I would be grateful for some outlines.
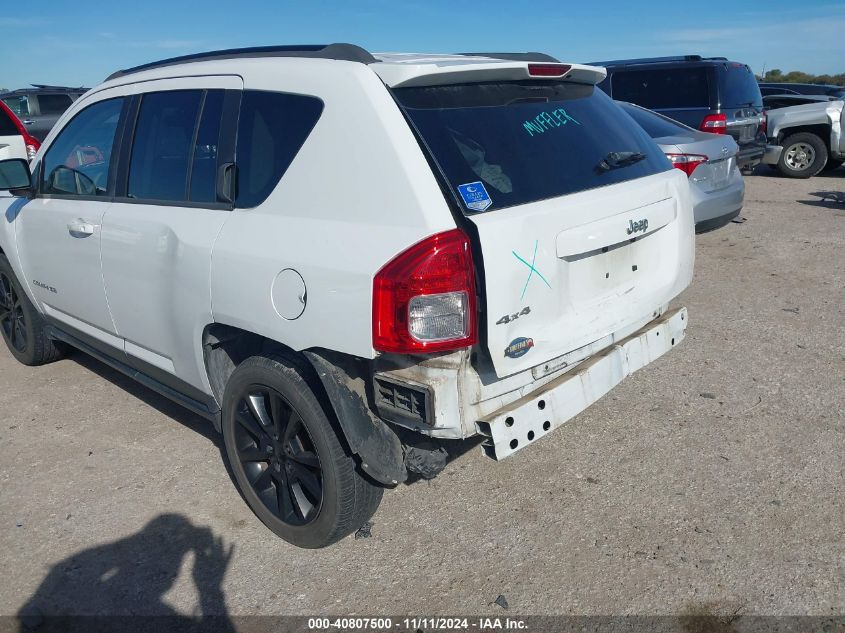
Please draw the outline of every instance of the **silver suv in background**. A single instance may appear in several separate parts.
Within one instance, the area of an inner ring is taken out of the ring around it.
[[[58,119],[71,105],[75,101],[87,91],[85,87],[72,88],[68,87],[33,84],[31,88],[27,88],[1,93],[0,98],[21,121],[25,125],[28,132],[39,141],[43,141]]]

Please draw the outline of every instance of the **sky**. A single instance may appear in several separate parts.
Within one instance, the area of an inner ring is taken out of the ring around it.
[[[766,1],[745,3],[656,1],[646,2],[608,0],[597,2],[487,0],[483,3],[452,0],[199,0],[191,3],[174,0],[87,0],[83,2],[45,0],[35,5],[4,0],[0,18],[0,88],[14,89],[33,83],[93,87],[115,70],[169,57],[215,49],[260,45],[350,42],[372,51],[442,52],[489,51],[543,51],[570,63],[606,59],[683,54],[722,56],[749,64],[757,74],[765,69],[800,70],[816,74],[845,72],[845,3],[841,0]]]

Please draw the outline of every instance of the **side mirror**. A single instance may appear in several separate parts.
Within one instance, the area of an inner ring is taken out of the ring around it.
[[[28,162],[23,159],[7,159],[5,160],[0,160],[0,191],[9,191],[12,195],[19,196],[26,196],[31,194],[33,190],[32,183],[32,178]]]

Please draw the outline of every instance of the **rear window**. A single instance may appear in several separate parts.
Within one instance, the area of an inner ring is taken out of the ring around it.
[[[595,86],[562,82],[522,81],[394,89],[394,93],[465,212],[484,211],[524,204],[647,176],[671,168],[663,154],[643,130],[632,124],[607,95]],[[612,153],[636,158],[608,169],[599,166]]]
[[[759,86],[753,73],[745,64],[727,63],[719,74],[720,82],[720,100],[722,108],[729,108],[745,106],[753,106],[762,107],[762,97]]]
[[[4,109],[0,108],[0,136],[6,136],[19,135],[20,133],[11,118]]]
[[[38,103],[41,115],[45,115],[60,114],[70,107],[72,100],[70,96],[66,94],[42,94],[38,96]]]
[[[238,184],[235,206],[242,208],[254,207],[263,202],[273,190],[293,161],[319,119],[323,109],[323,102],[315,97],[294,94],[246,90],[243,94],[238,125],[236,159],[238,170]]]
[[[709,108],[710,98],[709,74],[707,67],[684,67],[678,68],[658,69],[614,72],[611,79],[612,93],[614,99],[631,102],[650,109],[687,108]]]
[[[677,134],[690,131],[688,127],[675,122],[658,114],[630,104],[620,103],[620,107],[628,114],[653,138],[658,138],[677,135]]]

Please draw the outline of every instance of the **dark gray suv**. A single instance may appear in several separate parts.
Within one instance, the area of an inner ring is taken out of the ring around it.
[[[607,78],[598,85],[616,100],[627,101],[658,112],[696,129],[706,132],[731,135],[739,146],[737,161],[739,168],[747,172],[761,162],[766,151],[766,122],[761,93],[754,75],[746,64],[730,61],[722,57],[704,58],[697,55],[617,60],[590,63],[607,68]]]
[[[33,84],[33,88],[25,88],[0,94],[0,98],[18,117],[26,127],[27,131],[39,141],[43,141],[62,113],[69,108],[72,103],[89,89],[82,87],[74,88]]]

